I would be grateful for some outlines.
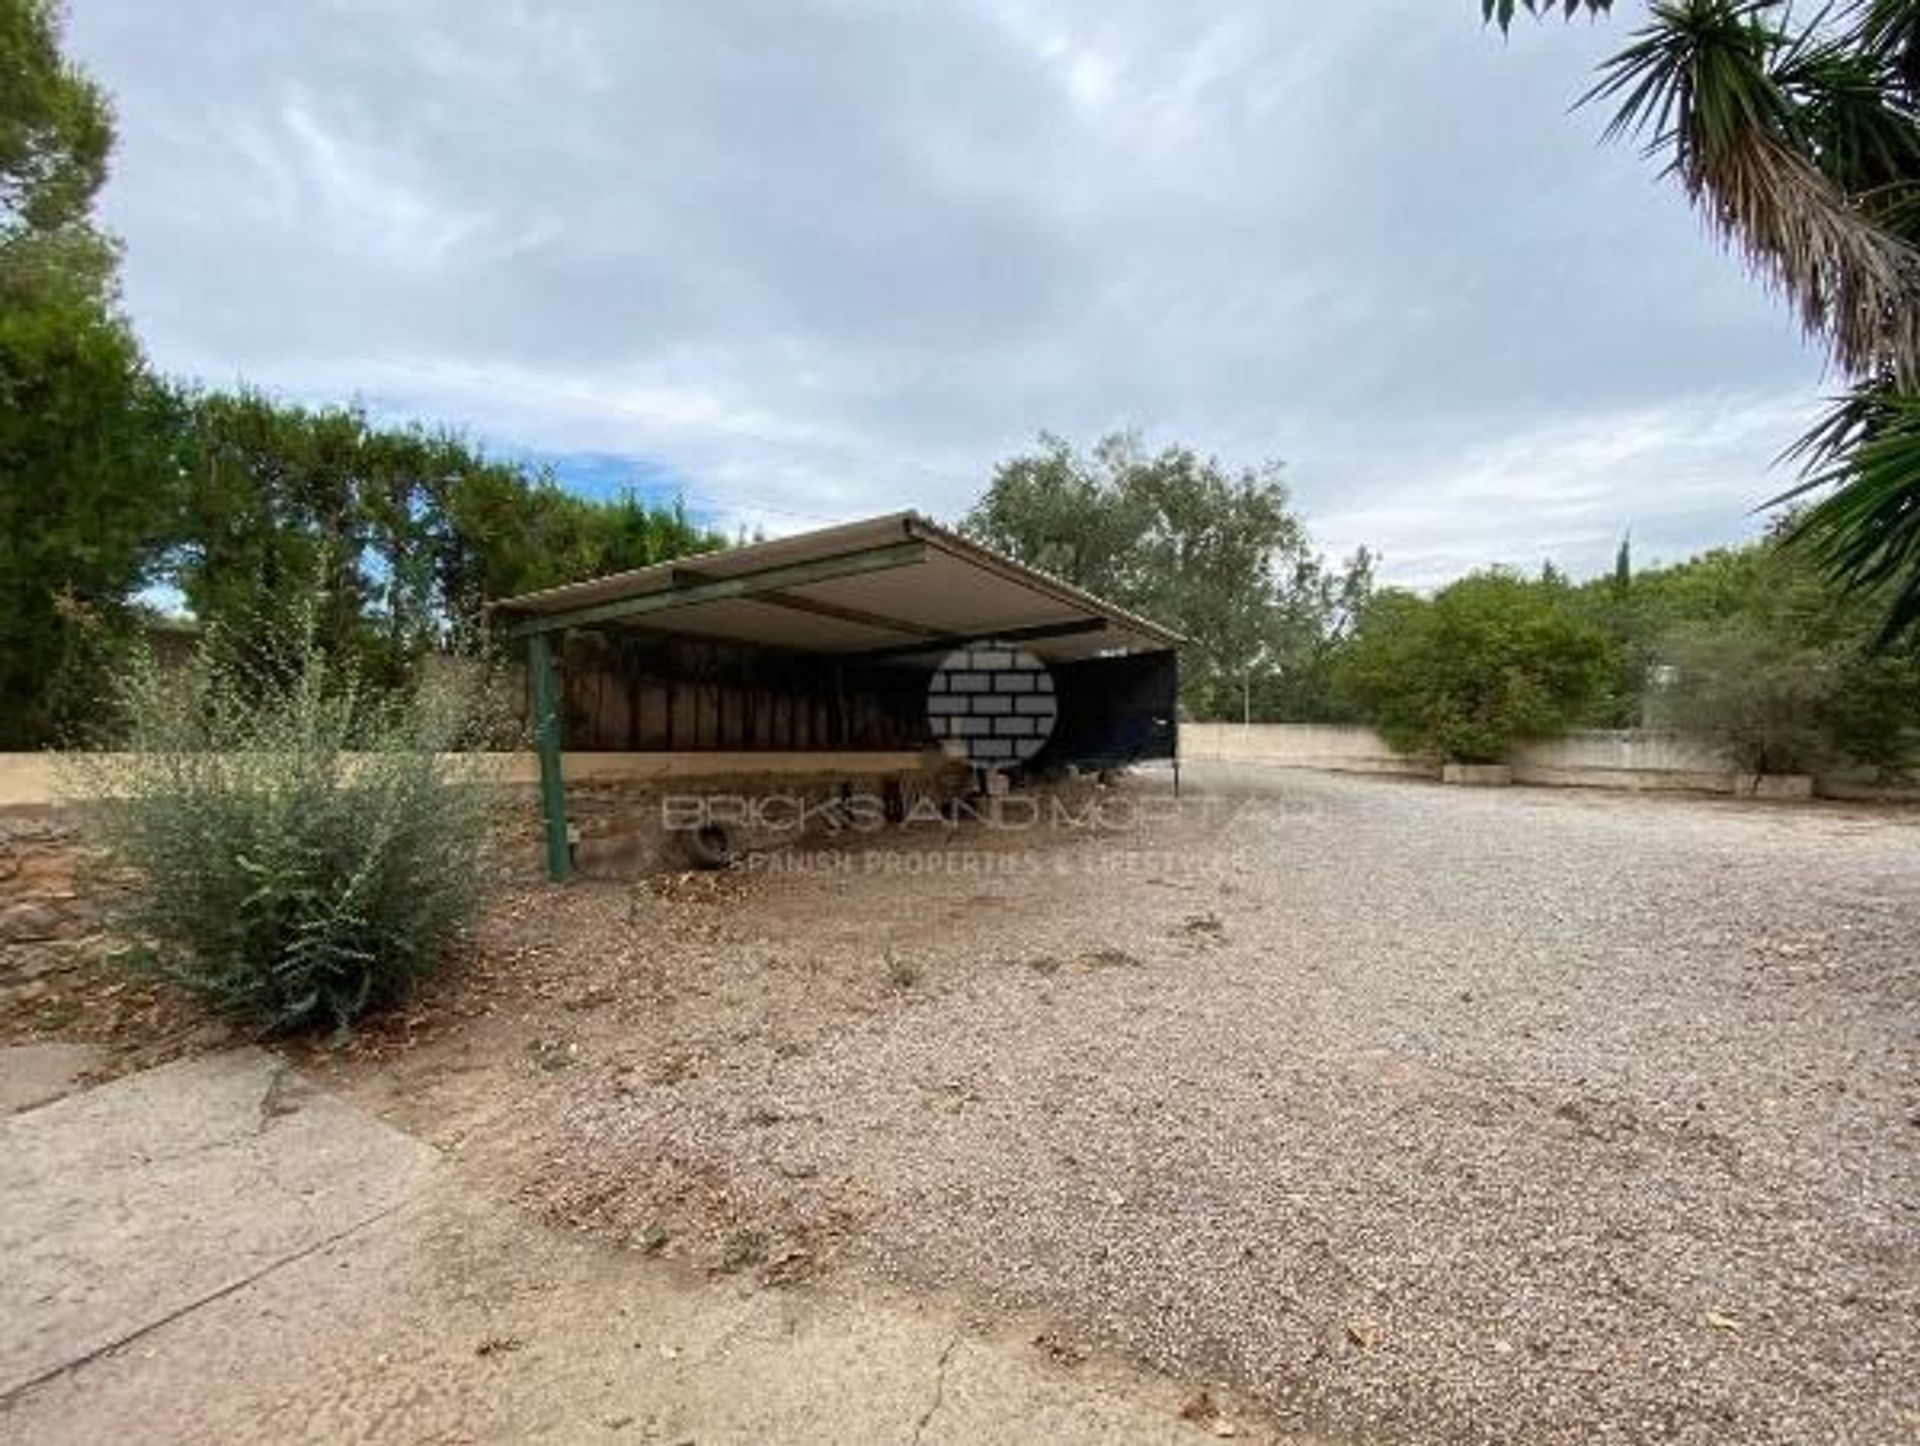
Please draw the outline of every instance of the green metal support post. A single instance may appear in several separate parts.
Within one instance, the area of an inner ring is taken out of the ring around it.
[[[565,634],[532,633],[528,637],[528,656],[536,748],[538,755],[548,874],[555,881],[564,881],[572,871],[565,802],[563,767],[562,716],[555,679],[552,637]]]

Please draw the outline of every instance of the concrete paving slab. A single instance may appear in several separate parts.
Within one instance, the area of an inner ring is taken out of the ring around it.
[[[304,1086],[285,1064],[262,1050],[247,1048],[180,1061],[0,1121],[0,1322],[0,1397],[178,1315],[390,1211],[436,1166],[432,1149]]]
[[[904,1442],[974,1446],[1007,1441],[1182,1443],[1197,1437],[1179,1410],[1192,1385],[1142,1375],[1113,1360],[1061,1366],[1017,1324],[990,1336],[968,1329],[950,1307],[858,1283],[773,1289],[743,1277],[706,1278],[685,1266],[565,1232],[482,1192],[430,1149],[313,1089],[269,1053],[247,1048],[175,1063],[0,1122],[0,1439],[51,1446],[140,1443],[426,1442]]]
[[[449,1174],[440,1175],[426,1198],[0,1405],[0,1436],[54,1446],[137,1439],[144,1443],[332,1441],[486,1443],[656,1442],[905,1443],[981,1446],[1012,1441],[1189,1443],[1207,1438],[1178,1415],[1186,1391],[1173,1382],[1145,1380],[1112,1362],[1056,1366],[1019,1331],[988,1338],[965,1331],[943,1307],[831,1288],[768,1289],[730,1278],[713,1281],[677,1266],[559,1232],[522,1213],[463,1195]],[[1269,1439],[1242,1418],[1242,1439]]]
[[[49,1103],[70,1093],[87,1073],[105,1060],[107,1052],[99,1046],[75,1043],[46,1042],[0,1047],[0,1116],[13,1114]]]

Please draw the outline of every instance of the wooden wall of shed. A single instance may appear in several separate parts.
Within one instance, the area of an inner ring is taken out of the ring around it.
[[[568,636],[563,661],[566,747],[580,751],[910,749],[933,743],[925,712],[926,675],[918,670],[837,663],[830,657],[644,635],[632,637],[584,632]]]

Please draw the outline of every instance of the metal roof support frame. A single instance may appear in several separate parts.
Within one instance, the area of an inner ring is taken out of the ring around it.
[[[527,639],[535,740],[539,763],[540,787],[548,877],[557,882],[564,881],[572,871],[571,845],[567,818],[563,769],[563,722],[560,690],[555,677],[555,646],[548,631],[530,633]]]
[[[574,609],[530,615],[511,627],[510,636],[530,636],[581,626],[610,622],[664,610],[741,598],[919,563],[926,554],[925,543],[909,541],[766,569],[729,578],[719,578]]]
[[[859,662],[880,662],[938,652],[949,652],[976,642],[992,641],[1011,644],[1102,632],[1108,624],[1102,617],[1022,627],[990,629],[981,634],[934,634],[917,643],[897,645],[849,655],[849,660]]]

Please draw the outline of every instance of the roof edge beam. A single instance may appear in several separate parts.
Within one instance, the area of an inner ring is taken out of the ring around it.
[[[508,627],[508,636],[518,638],[570,628],[601,624],[675,608],[751,597],[757,594],[799,587],[923,562],[927,544],[910,541],[866,549],[655,591],[624,599],[548,613],[528,615]]]
[[[947,635],[943,629],[862,609],[777,591],[768,591],[750,595],[742,600],[882,631],[899,633],[908,637],[937,638]],[[711,575],[676,568],[674,576],[691,582],[708,581]]]
[[[849,662],[878,662],[936,651],[948,651],[974,643],[988,641],[1014,643],[1099,632],[1109,627],[1109,621],[1102,616],[1006,629],[988,630],[973,634],[950,634],[917,643],[893,646],[840,656]]]
[[[1170,629],[1098,597],[1082,588],[994,551],[966,536],[910,511],[904,521],[910,536],[923,537],[953,556],[995,572],[1027,588],[1047,594],[1067,606],[1096,612],[1109,620],[1118,631],[1159,638],[1170,648],[1188,641]]]

